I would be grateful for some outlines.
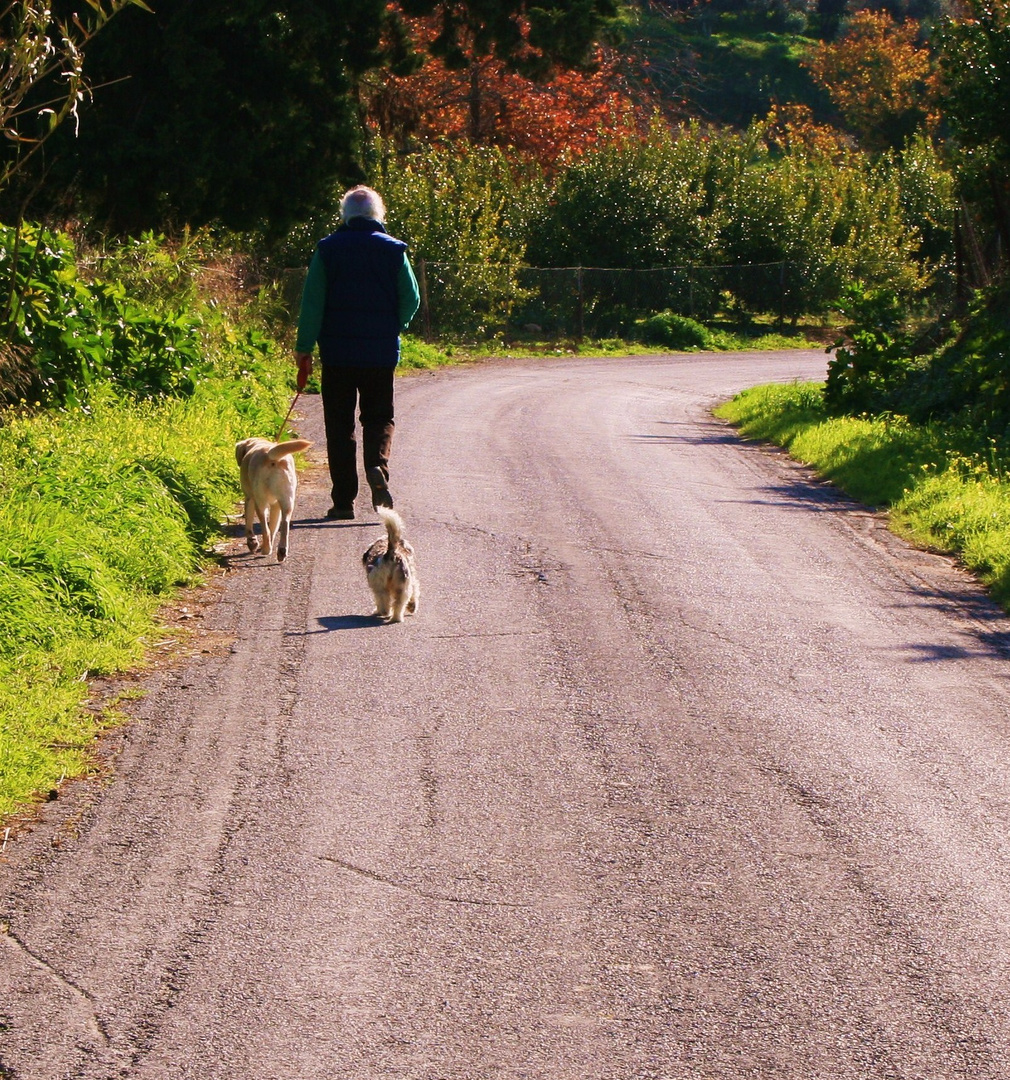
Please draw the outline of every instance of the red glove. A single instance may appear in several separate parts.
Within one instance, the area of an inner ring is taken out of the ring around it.
[[[298,358],[297,387],[300,392],[305,389],[312,367],[312,359],[311,355],[304,354]]]

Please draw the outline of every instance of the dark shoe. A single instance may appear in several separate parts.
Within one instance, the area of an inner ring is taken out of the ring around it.
[[[350,520],[354,519],[354,510],[353,506],[349,507],[339,507],[335,505],[329,508],[325,515],[326,519],[333,520]]]
[[[366,476],[371,492],[373,509],[381,507],[393,508],[393,500],[388,488],[386,479],[381,468],[373,465],[366,470]]]

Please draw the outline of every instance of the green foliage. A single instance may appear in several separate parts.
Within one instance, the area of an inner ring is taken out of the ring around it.
[[[997,248],[998,254],[984,259],[980,250],[973,253],[980,272],[975,283],[987,281],[990,271],[1000,274],[1006,270],[1006,253],[1010,248],[1010,128],[1006,122],[1010,111],[1010,0],[967,0],[959,17],[945,21],[939,36],[941,73],[944,81],[944,113],[952,131],[951,145],[955,145],[959,190],[965,209],[965,220],[977,219],[972,227],[982,236],[982,243]]]
[[[92,267],[89,277],[97,280],[114,281],[135,301],[162,309],[178,309],[194,303],[205,257],[204,243],[210,240],[206,233],[192,233],[187,227],[178,241],[171,242],[164,234],[146,231],[135,237],[126,237],[118,241],[104,243],[96,252],[85,252],[84,258],[78,257],[78,267]]]
[[[943,25],[940,35],[940,57],[945,87],[944,111],[962,145],[970,149],[991,147],[996,160],[1004,165],[1010,162],[1010,130],[1007,125],[1007,117],[1010,113],[1010,3],[1006,0],[965,0],[966,17],[950,20]]]
[[[891,172],[897,183],[902,220],[922,239],[917,255],[927,273],[936,278],[949,273],[953,262],[953,235],[956,200],[954,175],[943,160],[940,148],[927,136],[917,135],[910,140],[891,166]]]
[[[697,128],[683,132],[677,139],[667,128],[656,124],[647,140],[630,139],[595,147],[562,170],[537,229],[531,234],[527,257],[533,266],[576,266],[638,269],[706,261],[713,246],[713,220],[708,212],[712,200],[705,184],[710,152],[708,140]]]
[[[197,255],[185,245],[172,245],[150,234],[108,250],[100,262],[103,273],[116,274],[116,279],[86,279],[80,271],[74,246],[66,236],[30,224],[17,229],[0,227],[0,270],[10,290],[5,298],[8,347],[21,366],[12,366],[7,379],[0,364],[0,390],[9,401],[21,398],[46,405],[87,407],[96,389],[109,385],[136,398],[192,394],[200,381],[208,377],[221,356],[238,357],[247,370],[263,363],[271,348],[268,338],[254,327],[234,325],[215,305],[194,303],[198,266]]]
[[[664,346],[674,350],[709,349],[713,347],[713,336],[708,329],[691,318],[668,311],[664,311],[635,322],[635,336],[644,343]]]
[[[764,313],[796,321],[804,314],[826,315],[853,279],[873,289],[889,289],[908,306],[944,278],[952,247],[952,180],[929,141],[915,140],[903,154],[875,161],[832,140],[793,138],[785,143],[763,122],[743,132],[711,131],[694,125],[673,132],[657,124],[646,137],[601,143],[547,177],[496,148],[435,146],[401,157],[380,146],[372,179],[387,200],[390,230],[408,242],[416,268],[424,262],[431,323],[436,332],[481,336],[532,325],[570,336],[629,334],[635,321],[665,309],[693,318],[709,319],[722,309],[742,318]],[[315,242],[335,225],[329,218],[291,232],[285,246],[286,265],[307,263]]]
[[[443,349],[410,336],[403,336],[401,344],[401,356],[397,371],[427,370],[453,363],[453,357]]]
[[[853,279],[890,288],[907,298],[923,288],[927,280],[919,260],[920,239],[902,209],[898,169],[873,164],[863,154],[830,154],[798,146],[782,156],[772,155],[758,140],[759,128],[747,134],[738,149],[732,147],[720,157],[720,189],[713,198],[720,218],[719,240],[722,259],[730,263],[768,263],[783,260],[789,264],[789,288],[784,307],[786,316],[825,312]],[[743,295],[743,301],[760,311],[760,297]],[[749,155],[739,152],[750,145]]]
[[[486,334],[504,325],[514,304],[523,296],[516,277],[528,236],[529,223],[543,199],[543,179],[535,169],[516,166],[497,148],[433,147],[421,154],[384,159],[377,182],[389,209],[388,229],[408,243],[412,260],[419,271],[421,260],[439,262],[438,276],[427,280],[433,322],[442,322],[447,311],[453,312],[452,323],[461,333]]]
[[[203,370],[198,319],[188,312],[178,311],[161,314],[131,299],[122,283],[85,282],[78,274],[74,248],[66,237],[27,224],[20,229],[0,228],[0,269],[10,288],[6,300],[6,335],[9,341],[32,350],[34,374],[33,397],[46,404],[83,404],[96,384],[108,382],[140,397],[162,394],[191,393]]]
[[[646,268],[651,266],[786,264],[786,294],[758,275],[737,279],[729,286],[735,302],[744,310],[776,312],[794,318],[803,313],[827,311],[848,281],[858,279],[911,298],[926,286],[933,259],[940,261],[950,240],[949,221],[942,220],[944,190],[939,166],[921,150],[907,159],[914,178],[929,177],[935,199],[923,191],[913,200],[902,159],[873,165],[863,154],[809,148],[799,142],[784,152],[770,147],[763,123],[741,133],[684,128],[675,136],[657,127],[645,141],[629,140],[592,149],[562,171],[530,239],[526,258],[535,265]],[[931,225],[929,253],[922,251],[918,223]],[[705,297],[697,296],[698,311],[706,309]]]
[[[901,400],[901,407],[916,419],[958,417],[977,430],[999,439],[1002,445],[1010,445],[1010,284],[1004,282],[979,295],[958,333],[913,371],[905,387]]]
[[[905,311],[894,291],[884,289],[869,289],[858,283],[848,287],[839,309],[847,320],[842,337],[832,347],[834,355],[829,362],[825,394],[826,405],[832,412],[856,414],[886,408],[887,395],[903,383],[909,371],[914,350],[912,337],[903,330]]]
[[[288,393],[289,367],[265,364],[254,378],[237,379],[227,367],[202,381],[193,396],[132,402],[118,398],[107,385],[93,389],[89,411],[8,413],[0,430],[0,817],[34,792],[51,786],[64,773],[75,775],[86,769],[94,725],[83,720],[79,708],[88,692],[86,677],[121,669],[140,660],[145,640],[155,636],[155,608],[178,585],[193,579],[239,494],[233,443],[253,431],[276,431]]]

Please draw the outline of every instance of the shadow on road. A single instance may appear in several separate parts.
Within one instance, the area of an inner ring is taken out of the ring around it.
[[[315,621],[319,625],[319,629],[296,632],[288,631],[284,636],[304,636],[348,630],[387,626],[386,622],[375,615],[355,615],[327,616],[319,617]]]
[[[686,433],[639,434],[630,436],[631,441],[649,444],[667,444],[674,445],[683,444],[697,446],[730,444],[743,445],[747,443],[735,429],[713,423],[701,425],[694,421],[654,421],[659,426],[681,429]]]

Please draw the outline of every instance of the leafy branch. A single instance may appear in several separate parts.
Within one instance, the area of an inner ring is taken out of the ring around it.
[[[131,5],[152,11],[143,0],[85,0],[92,11],[83,17],[75,13],[67,20],[56,19],[49,4],[35,0],[17,0],[0,6],[0,130],[9,147],[0,166],[0,190],[23,167],[61,123],[72,117],[77,122],[79,105],[91,93],[84,69],[84,47],[116,14]]]

